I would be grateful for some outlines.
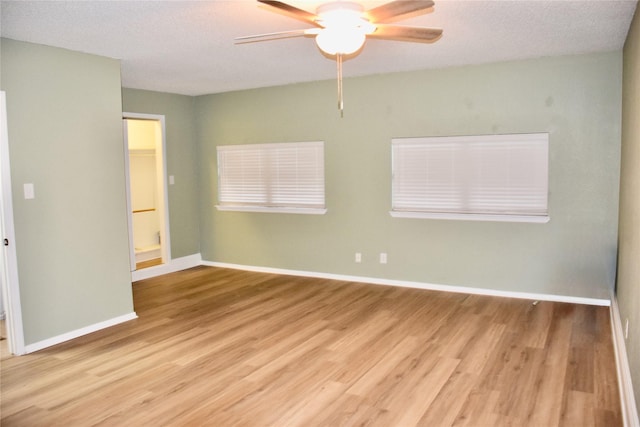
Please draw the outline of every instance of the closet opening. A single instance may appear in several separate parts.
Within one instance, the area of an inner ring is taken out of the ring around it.
[[[168,217],[167,182],[164,135],[164,116],[158,116],[124,113],[124,130],[129,228],[131,271],[142,269],[164,264],[170,261]]]

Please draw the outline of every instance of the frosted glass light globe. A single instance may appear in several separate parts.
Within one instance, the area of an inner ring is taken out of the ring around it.
[[[318,46],[322,51],[330,55],[343,54],[348,55],[356,52],[364,45],[366,37],[363,31],[356,28],[332,27],[322,29],[315,39]]]

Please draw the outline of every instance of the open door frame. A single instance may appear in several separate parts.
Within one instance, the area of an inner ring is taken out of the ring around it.
[[[123,112],[124,143],[126,175],[126,184],[129,234],[131,266],[131,271],[135,271],[135,251],[133,239],[133,223],[131,203],[129,167],[129,156],[127,126],[127,119],[156,121],[160,127],[160,137],[156,138],[156,167],[159,172],[157,185],[160,189],[159,194],[159,204],[162,208],[159,216],[160,222],[161,255],[163,264],[169,263],[171,259],[170,246],[169,210],[168,199],[168,176],[166,162],[165,116],[160,115]]]
[[[24,338],[20,295],[16,244],[13,214],[11,179],[6,109],[6,95],[3,90],[0,94],[0,154],[1,204],[1,214],[2,248],[2,258],[1,262],[3,267],[2,276],[2,297],[6,311],[6,327],[9,350],[12,354],[19,355],[25,354]]]

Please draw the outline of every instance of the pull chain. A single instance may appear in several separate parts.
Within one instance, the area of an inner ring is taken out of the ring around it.
[[[338,106],[340,113],[341,118],[345,116],[343,112],[344,108],[343,95],[342,76],[342,72],[343,54],[338,53],[336,58],[337,66],[337,78],[338,100]]]

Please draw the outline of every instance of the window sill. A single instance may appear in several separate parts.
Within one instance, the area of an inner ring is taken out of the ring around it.
[[[216,209],[220,211],[239,212],[247,212],[270,213],[302,214],[319,215],[323,215],[327,212],[327,208],[303,208],[281,207],[259,207],[237,206],[222,206],[216,205]]]
[[[550,217],[547,215],[534,216],[514,215],[496,215],[474,214],[439,213],[418,212],[399,211],[390,211],[390,215],[395,218],[435,219],[454,220],[481,221],[508,222],[544,223],[550,222]]]

